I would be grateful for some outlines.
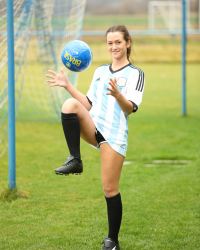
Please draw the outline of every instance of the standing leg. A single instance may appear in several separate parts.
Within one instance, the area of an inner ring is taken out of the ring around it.
[[[116,246],[115,250],[119,249],[118,236],[121,224],[122,216],[122,207],[121,196],[118,189],[121,172],[124,160],[124,156],[118,153],[111,148],[108,143],[104,143],[100,145],[101,161],[102,178],[103,188],[107,205],[108,220],[109,228],[108,238],[104,239],[104,249],[112,249]]]

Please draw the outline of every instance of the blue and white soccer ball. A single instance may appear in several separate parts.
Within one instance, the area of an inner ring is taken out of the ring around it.
[[[72,71],[79,72],[83,71],[89,67],[92,61],[93,56],[91,48],[85,42],[78,40],[74,40],[65,45],[61,53],[61,59],[63,63],[68,69]]]

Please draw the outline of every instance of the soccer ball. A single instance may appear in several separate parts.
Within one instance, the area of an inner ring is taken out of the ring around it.
[[[89,67],[92,61],[92,59],[93,57],[91,48],[84,42],[79,40],[74,40],[65,45],[61,53],[61,59],[63,63],[68,69],[72,71],[79,72],[83,71]]]

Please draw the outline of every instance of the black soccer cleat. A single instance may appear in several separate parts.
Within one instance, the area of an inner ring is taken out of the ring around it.
[[[81,160],[79,160],[73,156],[71,155],[69,155],[65,163],[60,167],[56,169],[55,170],[55,174],[60,175],[64,175],[75,174],[77,175],[82,173],[83,171],[83,165]]]
[[[120,250],[120,248],[119,244],[116,244],[115,241],[110,238],[104,238],[104,242],[102,244],[104,243],[104,245],[102,249],[100,250]]]

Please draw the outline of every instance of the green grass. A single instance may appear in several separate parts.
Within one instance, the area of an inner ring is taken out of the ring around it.
[[[100,15],[93,16],[87,15],[84,18],[83,25],[83,29],[86,30],[90,29],[93,30],[98,30],[103,29],[107,30],[110,26],[118,24],[122,24],[126,25],[129,29],[148,29],[148,16],[147,14],[139,15],[134,14],[132,15],[104,15],[103,17]],[[191,28],[199,29],[198,28],[198,13],[192,13],[190,19]],[[156,15],[155,20],[157,29],[159,28],[158,27],[162,29],[166,29],[166,27],[162,18]]]
[[[108,27],[109,27],[116,24],[123,24],[127,26],[127,27],[142,28],[147,28],[148,23],[147,16],[143,15],[133,15],[127,16],[129,15],[123,16],[117,15],[115,16],[104,16],[102,19],[102,16],[85,16],[83,23],[83,29],[87,30],[88,29],[108,29]]]
[[[28,194],[26,192],[18,191],[18,189],[16,188],[12,188],[12,189],[8,187],[5,191],[2,192],[0,196],[0,200],[4,202],[10,202],[14,201],[19,198],[28,198]]]
[[[109,27],[116,24],[122,24],[126,25],[129,29],[148,29],[148,13],[143,14],[121,15],[102,15],[104,16],[98,15],[85,15],[83,22],[83,29],[86,30],[101,30],[101,29],[105,30]],[[198,9],[196,12],[190,13],[190,24],[192,29],[198,29]],[[65,22],[57,16],[52,20],[54,29],[55,28],[60,28],[65,25]],[[161,29],[166,29],[166,27],[162,18],[158,16],[155,16],[156,26],[158,30],[159,25]],[[6,24],[6,18],[1,18],[0,23],[0,27]],[[36,19],[35,17],[34,25],[34,29],[36,29]],[[75,21],[76,20],[72,20],[72,22]],[[6,30],[6,27],[3,28]],[[178,16],[177,19],[178,21]]]
[[[136,65],[142,68],[146,76],[146,84],[142,104],[137,113],[130,115],[129,124],[129,142],[126,160],[133,162],[123,167],[120,183],[120,190],[123,202],[123,220],[119,238],[122,250],[186,250],[195,250],[200,249],[199,240],[200,210],[200,157],[199,153],[200,143],[200,115],[199,111],[200,101],[199,96],[200,88],[199,81],[200,77],[199,64],[187,64],[187,117],[181,117],[181,64],[155,63],[140,63]],[[81,151],[84,164],[84,173],[80,176],[63,177],[54,175],[54,169],[63,163],[68,154],[67,148],[60,123],[16,122],[16,133],[17,143],[16,148],[17,156],[16,169],[18,190],[28,193],[29,199],[19,198],[11,202],[0,202],[0,249],[6,250],[15,249],[27,249],[32,250],[45,249],[90,250],[101,249],[101,243],[107,232],[106,205],[102,189],[99,151],[81,140]],[[91,81],[94,70],[99,63],[93,63],[89,69],[79,74],[79,82],[78,89],[86,94]],[[8,184],[8,171],[7,154],[0,159],[0,194],[6,189]],[[166,164],[159,164],[154,167],[145,167],[157,159],[164,159],[189,160],[188,164],[181,166]]]
[[[135,63],[146,62],[153,63],[158,62],[177,63],[181,63],[182,58],[181,57],[181,42],[178,37],[178,39],[174,41],[170,41],[170,39],[157,39],[154,37],[153,39],[149,38],[138,38],[133,37],[132,52],[131,56],[134,62]],[[105,42],[103,43],[92,41],[94,42],[90,42],[90,46],[93,52],[94,58],[93,56],[93,61],[97,63],[102,62],[102,65],[105,61],[111,61],[111,57],[107,50],[107,46]],[[190,40],[187,44],[187,48],[186,61],[191,63],[195,63],[200,62],[200,49],[199,42],[194,40]]]

